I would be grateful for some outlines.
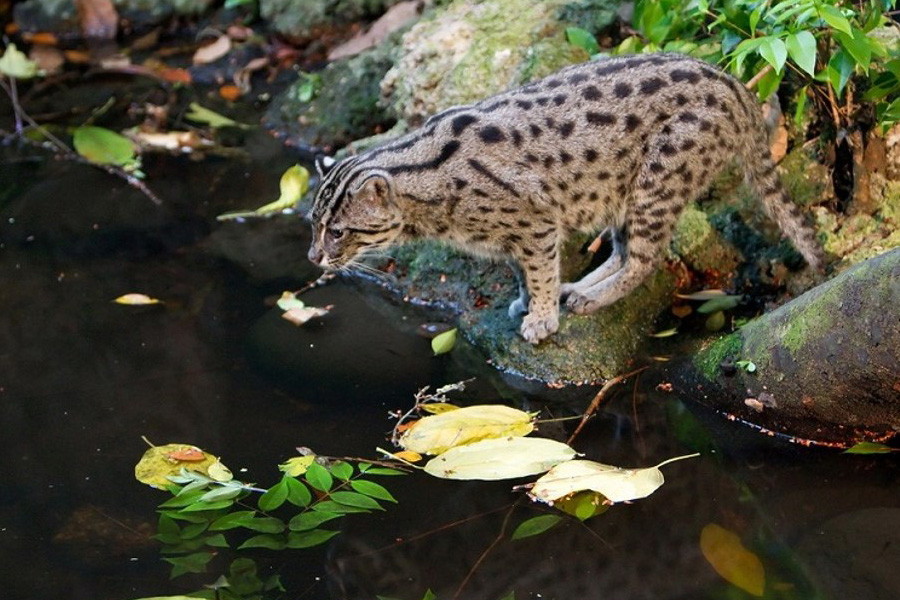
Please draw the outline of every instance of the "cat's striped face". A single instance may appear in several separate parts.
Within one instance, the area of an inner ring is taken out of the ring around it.
[[[403,230],[402,215],[394,200],[390,175],[378,169],[368,168],[363,164],[360,156],[348,158],[325,171],[322,163],[318,165],[322,178],[310,215],[313,231],[313,239],[308,255],[311,262],[325,269],[338,269],[348,265],[364,252],[389,246],[396,240]]]

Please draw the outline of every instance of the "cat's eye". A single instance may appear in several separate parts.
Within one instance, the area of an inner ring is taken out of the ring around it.
[[[328,228],[328,232],[331,237],[336,240],[340,239],[346,234],[346,229]]]

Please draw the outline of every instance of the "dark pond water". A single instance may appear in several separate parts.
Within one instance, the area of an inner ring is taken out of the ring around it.
[[[190,592],[215,580],[238,554],[225,550],[210,564],[208,574],[170,579],[153,540],[157,505],[165,495],[133,480],[133,467],[145,449],[142,434],[156,443],[188,442],[217,454],[241,479],[270,485],[280,476],[275,467],[303,444],[325,455],[375,456],[391,426],[388,411],[409,407],[416,389],[476,377],[458,403],[502,402],[562,416],[582,411],[595,390],[552,392],[501,377],[465,345],[437,359],[414,329],[435,316],[385,298],[374,288],[339,281],[304,296],[310,304],[336,306],[331,316],[298,329],[271,309],[271,299],[317,276],[305,260],[307,227],[291,217],[250,224],[218,224],[213,217],[224,210],[256,206],[276,197],[278,176],[294,160],[266,136],[250,136],[247,147],[253,160],[148,160],[149,181],[166,203],[162,209],[102,172],[6,148],[0,156],[0,568],[0,596],[6,599],[125,600]],[[280,574],[290,599],[373,599],[376,595],[417,600],[431,587],[440,599],[498,600],[513,591],[517,599],[737,599],[751,596],[719,577],[700,552],[700,531],[711,522],[736,533],[765,567],[766,598],[900,598],[900,470],[894,457],[853,457],[799,448],[753,433],[654,389],[660,378],[648,374],[623,389],[578,439],[577,448],[592,459],[624,466],[644,466],[697,450],[702,457],[665,467],[667,483],[648,499],[615,507],[584,525],[572,519],[542,536],[515,542],[508,538],[515,525],[539,513],[506,483],[458,483],[414,475],[385,482],[400,502],[384,514],[352,516],[341,522],[342,534],[320,549],[250,552],[264,574]],[[110,301],[132,291],[163,299],[163,306],[127,307]]]

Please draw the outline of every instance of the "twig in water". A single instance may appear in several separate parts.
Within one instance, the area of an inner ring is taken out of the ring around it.
[[[583,415],[581,421],[573,433],[566,442],[570,445],[577,436],[585,425],[588,420],[596,411],[599,407],[609,389],[630,377],[638,374],[647,369],[649,367],[645,366],[623,375],[616,376],[606,382],[595,396],[587,409]]]
[[[460,584],[453,595],[452,600],[457,600],[468,583],[474,574],[485,560],[489,554],[503,539],[513,510],[518,503],[517,501],[510,506],[503,520],[500,530],[495,538],[487,548],[482,553],[472,566],[466,576]]]

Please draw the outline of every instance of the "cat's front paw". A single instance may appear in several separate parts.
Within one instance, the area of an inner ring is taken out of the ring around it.
[[[520,331],[523,338],[528,342],[532,344],[537,344],[544,339],[557,332],[558,328],[558,315],[537,315],[533,313],[529,313],[523,319]]]
[[[592,313],[601,307],[601,303],[591,299],[587,296],[578,292],[571,292],[566,299],[566,306],[572,313],[583,315]]]

